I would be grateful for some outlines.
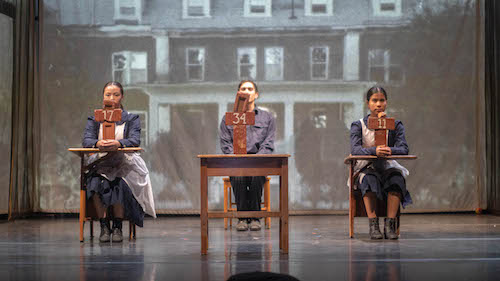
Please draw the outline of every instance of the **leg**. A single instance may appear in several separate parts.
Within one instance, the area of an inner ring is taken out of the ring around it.
[[[387,200],[387,217],[390,218],[396,218],[399,208],[402,197],[401,192],[391,191],[388,193]]]
[[[368,218],[369,218],[369,233],[371,239],[382,239],[383,237],[380,231],[379,226],[379,221],[376,213],[377,201],[377,194],[380,193],[381,186],[379,181],[377,175],[371,174],[366,174],[363,178],[361,183],[360,188],[363,194],[363,200]]]
[[[233,211],[232,194],[232,187],[230,188],[228,188],[228,210],[229,210]],[[229,228],[232,228],[232,218],[229,218]]]
[[[83,234],[84,229],[84,225],[86,218],[86,190],[84,190],[82,189],[80,193],[80,212],[79,216],[80,232],[80,242],[83,242],[84,240],[84,232]]]
[[[349,192],[349,237],[353,239],[354,233],[354,220],[356,208],[356,201],[354,195],[354,177],[353,173],[355,162],[351,161],[349,165],[349,185],[350,183]]]
[[[267,212],[271,212],[270,191],[270,178],[266,177],[266,180],[264,185],[264,189],[265,207]],[[265,220],[265,225],[267,229],[270,229],[271,225],[271,217],[267,217]]]
[[[255,176],[257,177],[252,177],[248,192],[249,209],[253,211],[261,211],[262,194],[263,186],[267,178],[263,176]],[[262,229],[260,223],[259,218],[252,218],[250,225],[250,230],[257,231]]]
[[[92,197],[92,201],[98,218],[101,219],[106,217],[106,208],[102,202],[100,197],[98,194],[94,194]]]
[[[254,177],[251,177],[251,181],[248,192],[249,210],[256,211],[261,211],[262,193],[264,184],[266,180],[267,179],[263,176],[258,176]]]
[[[387,198],[387,217],[384,222],[384,235],[386,239],[398,239],[399,235],[399,227],[398,222],[396,218],[401,200],[402,196],[401,192],[393,191],[389,191]]]
[[[381,231],[380,233],[378,218],[375,211],[376,209],[376,201],[377,199],[375,193],[371,192],[366,192],[364,196],[363,195],[363,199],[365,206],[365,207],[369,220],[369,230],[370,238],[373,239],[383,239]]]
[[[208,177],[207,172],[208,164],[206,159],[201,159],[200,162],[200,211],[201,233],[201,255],[206,255],[208,250]]]
[[[288,159],[286,158],[282,160],[282,163],[280,177],[280,202],[281,200],[280,209],[281,214],[280,221],[281,221],[280,226],[280,233],[282,234],[280,237],[282,248],[281,248],[284,254],[288,254],[289,244],[289,237],[288,214]]]
[[[122,227],[122,221],[124,217],[124,209],[123,205],[119,204],[116,204],[112,206],[113,214],[113,222],[112,241],[115,242],[122,242],[123,240]]]
[[[80,238],[80,242],[84,242],[84,225],[86,218],[86,188],[84,180],[85,174],[85,167],[84,162],[85,154],[81,153],[80,156],[81,167],[80,182],[80,207],[79,218],[80,232],[79,234]]]
[[[230,177],[230,180],[232,187],[235,199],[237,206],[237,211],[246,211],[250,210],[248,202],[248,188],[247,188],[250,182],[251,178],[252,177]]]
[[[387,193],[387,217],[384,223],[384,234],[385,238],[390,239],[399,239],[399,212],[400,204],[406,199],[411,202],[409,195],[406,190],[406,185],[405,180],[401,173],[397,171],[389,171],[384,175],[385,189]],[[408,198],[404,196],[405,191]]]
[[[377,204],[377,200],[376,196],[374,192],[369,191],[368,193],[367,191],[363,197],[363,199],[364,203],[368,218],[376,218],[377,216],[375,211],[376,209]]]
[[[92,201],[97,215],[100,220],[101,231],[99,239],[100,242],[109,242],[110,240],[110,235],[111,231],[109,218],[107,216],[106,208],[102,202],[100,197],[97,193],[92,196]]]
[[[112,205],[113,217],[115,219],[123,219],[124,217],[124,208],[122,204],[114,204],[116,205]]]
[[[248,198],[249,192],[247,187],[250,183],[251,177],[230,177],[230,179],[235,199],[237,207],[237,211],[247,211],[251,210],[248,203]],[[236,227],[237,231],[244,231],[248,230],[248,224],[247,219],[242,219],[240,218]]]
[[[223,180],[223,195],[224,193],[223,200],[223,207],[224,213],[227,213],[228,211],[228,200],[230,203],[230,199],[228,196],[228,183],[224,178]],[[224,229],[227,229],[228,227],[228,218],[224,218]]]

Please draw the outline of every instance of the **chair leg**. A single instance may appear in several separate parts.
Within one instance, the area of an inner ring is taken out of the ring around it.
[[[400,218],[399,214],[396,218],[396,233],[399,237],[400,233]]]
[[[80,242],[84,242],[84,229],[85,221],[80,221]]]
[[[266,181],[264,187],[265,205],[267,212],[271,212],[270,203],[270,180],[267,176],[266,179]],[[268,229],[270,229],[271,225],[271,217],[267,217],[265,220],[265,227]]]
[[[352,238],[354,237],[354,214],[356,206],[356,202],[352,195],[350,196],[349,207],[349,237]]]
[[[133,224],[133,238],[135,241],[136,237],[136,226],[137,225]]]
[[[224,195],[223,199],[224,213],[227,213],[228,211],[228,186],[225,180],[223,184],[224,185],[223,190],[224,188]],[[224,218],[224,229],[227,230],[228,226],[228,218]]]
[[[231,209],[232,209],[232,191],[231,187],[232,188],[230,184],[229,183],[228,190],[228,208]],[[229,228],[232,228],[232,218],[227,219],[229,220]]]
[[[354,233],[354,219],[356,207],[356,201],[354,197],[353,188],[354,183],[353,176],[354,162],[351,162],[349,168],[349,179],[350,183],[349,194],[349,237],[353,239]]]
[[[133,238],[133,229],[132,231],[133,227],[133,222],[132,224],[129,220],[129,240],[132,240]]]
[[[90,239],[93,239],[94,235],[93,234],[93,221],[91,218],[90,223]]]
[[[80,211],[79,215],[80,233],[80,242],[84,242],[84,226],[86,218],[86,190],[83,189],[83,180],[82,183],[82,188],[80,192]],[[83,166],[83,157],[82,159],[82,168]],[[83,179],[83,172],[81,176]]]

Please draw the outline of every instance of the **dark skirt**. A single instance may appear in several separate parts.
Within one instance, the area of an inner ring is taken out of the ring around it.
[[[359,189],[361,190],[363,196],[370,191],[375,193],[378,199],[382,200],[386,200],[389,192],[398,192],[402,194],[402,199],[401,203],[404,209],[408,205],[413,204],[412,199],[410,194],[406,188],[406,184],[405,179],[402,175],[400,171],[396,169],[380,170],[376,169],[368,168],[362,171],[366,174],[359,185]]]
[[[90,199],[94,194],[98,194],[103,204],[106,208],[115,204],[119,204],[123,205],[125,218],[129,220],[138,226],[143,227],[143,222],[145,213],[140,205],[135,198],[130,188],[122,178],[116,178],[115,180],[111,181],[97,174],[93,174],[86,177],[87,199]]]

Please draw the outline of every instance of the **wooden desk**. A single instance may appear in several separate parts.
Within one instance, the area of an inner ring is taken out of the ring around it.
[[[72,152],[79,156],[81,159],[80,192],[80,210],[79,214],[80,230],[80,242],[84,242],[83,230],[84,232],[84,224],[86,220],[90,220],[86,216],[86,187],[84,181],[84,175],[88,168],[89,167],[85,166],[84,159],[85,155],[102,152],[108,152],[112,153],[116,151],[101,151],[97,148],[69,148],[68,151]],[[137,152],[143,149],[139,147],[129,147],[127,148],[119,148],[117,151],[127,153]],[[93,231],[93,226],[91,223],[91,234]]]
[[[373,161],[379,159],[379,157],[370,155],[350,155],[344,159],[344,163],[349,165],[349,180],[350,184],[349,193],[349,236],[351,239],[354,235],[354,218],[357,212],[356,206],[357,206],[354,194],[354,179],[355,177],[354,172],[354,168],[357,160],[364,160]],[[391,155],[393,156],[384,157],[381,159],[392,160],[413,160],[418,158],[414,155]]]
[[[200,160],[200,164],[201,212],[200,216],[201,224],[201,255],[207,254],[208,246],[208,218],[242,218],[265,217],[279,217],[280,221],[279,234],[280,232],[279,245],[283,253],[288,253],[289,244],[288,227],[288,160],[289,154],[228,154],[224,155],[197,155]],[[280,189],[279,212],[256,211],[216,212],[208,212],[208,176],[269,176],[276,175],[280,176]]]

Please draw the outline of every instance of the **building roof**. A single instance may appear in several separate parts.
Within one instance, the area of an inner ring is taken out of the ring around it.
[[[333,14],[328,16],[305,16],[304,0],[294,0],[294,6],[292,10],[291,0],[272,0],[271,17],[244,17],[244,0],[211,0],[210,16],[199,18],[183,18],[183,0],[142,0],[142,16],[139,23],[127,23],[131,25],[148,25],[154,30],[171,30],[175,31],[217,29],[225,30],[264,29],[284,29],[288,30],[305,29],[330,29],[334,30],[373,27],[399,26],[407,23],[412,13],[416,0],[402,0],[402,17],[387,17],[373,16],[372,1],[333,0]],[[75,25],[80,26],[113,26],[117,24],[114,18],[115,0],[62,1],[52,0],[46,0],[44,5],[53,10],[57,10],[59,14],[59,24],[67,26]]]

